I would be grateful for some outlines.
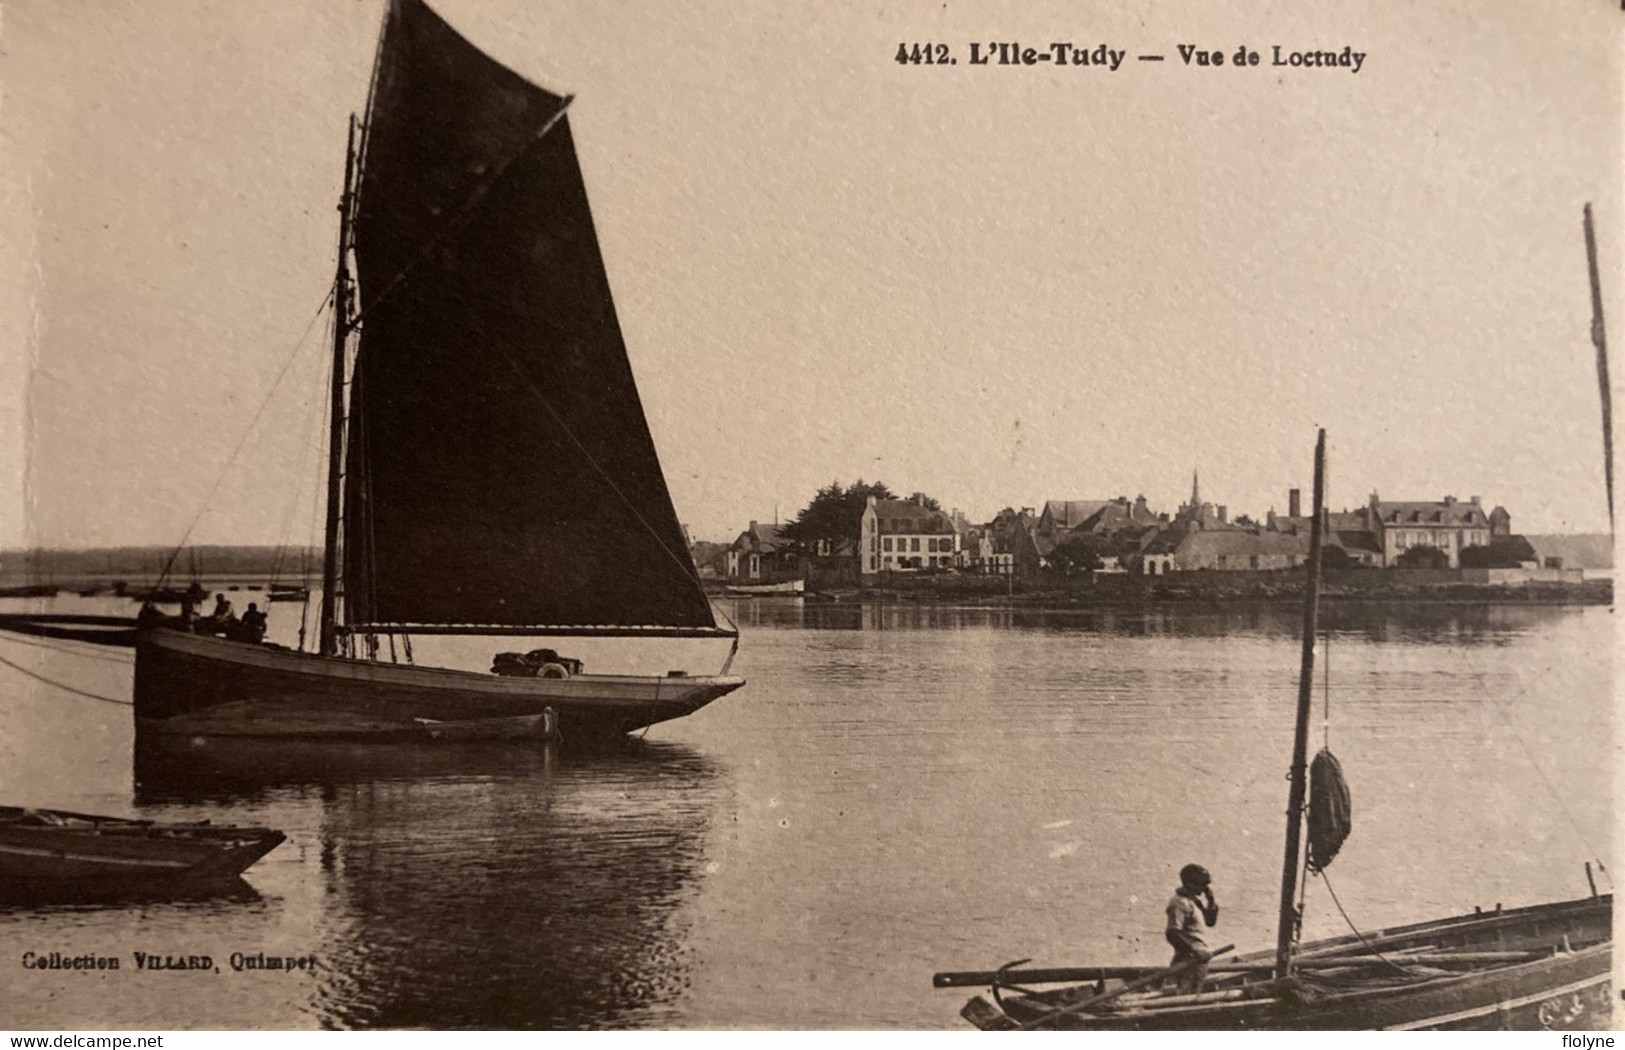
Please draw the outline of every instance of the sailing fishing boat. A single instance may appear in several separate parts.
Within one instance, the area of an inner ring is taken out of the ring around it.
[[[540,88],[478,50],[420,0],[391,0],[381,35],[365,117],[351,123],[333,293],[334,329],[326,521],[318,652],[308,653],[159,626],[143,631],[136,646],[134,707],[141,731],[195,735],[340,736],[531,718],[552,711],[564,739],[616,735],[690,713],[745,683],[724,668],[719,675],[500,675],[414,665],[410,637],[440,635],[733,639],[738,632],[718,627],[687,550],[637,392],[608,284],[566,113],[572,99]],[[399,638],[407,662],[380,660]]]
[[[1323,429],[1317,440],[1298,699],[1276,949],[1212,963],[1202,986],[1193,994],[1164,984],[1191,967],[1086,967],[984,971],[935,973],[936,988],[990,986],[992,1000],[977,995],[960,1014],[981,1030],[1053,1028],[1103,1030],[1190,1029],[1597,1029],[1609,1027],[1614,1000],[1611,986],[1612,898],[1593,889],[1590,898],[1489,913],[1481,912],[1303,944],[1295,944],[1301,911],[1301,879],[1332,862],[1347,833],[1345,788],[1335,766],[1317,756],[1314,777],[1307,756],[1318,611],[1324,501],[1325,437]],[[1233,945],[1212,954],[1223,958]]]

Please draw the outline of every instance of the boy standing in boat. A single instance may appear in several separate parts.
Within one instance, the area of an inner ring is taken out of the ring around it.
[[[1211,876],[1205,868],[1195,864],[1189,864],[1180,870],[1181,884],[1167,906],[1166,938],[1175,951],[1172,967],[1196,960],[1195,964],[1179,975],[1179,990],[1185,993],[1197,993],[1205,979],[1208,961],[1212,954],[1206,942],[1202,928],[1216,925],[1219,910],[1211,889]]]

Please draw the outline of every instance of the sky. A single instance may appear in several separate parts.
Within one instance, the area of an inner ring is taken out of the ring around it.
[[[1316,427],[1329,430],[1329,504],[1476,496],[1509,509],[1515,532],[1605,531],[1608,526],[1581,205],[1596,204],[1606,311],[1621,338],[1621,29],[1618,10],[1596,1],[1430,3],[1001,3],[648,0],[587,7],[562,0],[429,0],[450,23],[506,65],[574,100],[570,119],[629,353],[679,517],[697,538],[728,540],[753,520],[787,520],[829,481],[880,480],[985,521],[1002,507],[1139,495],[1171,512],[1200,473],[1203,498],[1259,517],[1308,483]],[[326,334],[318,308],[332,279],[346,122],[363,105],[383,0],[5,0],[0,18],[0,472],[0,546],[305,542],[318,535]],[[997,41],[1123,50],[1121,68],[971,65],[969,44]],[[1366,54],[1360,70],[1272,66],[1273,46]],[[897,64],[901,42],[947,43],[955,66]],[[1221,50],[1226,66],[1186,67],[1179,44]],[[1229,64],[1241,45],[1261,53],[1256,68]]]

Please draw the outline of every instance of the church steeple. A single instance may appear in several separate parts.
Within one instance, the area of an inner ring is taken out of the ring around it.
[[[1193,509],[1200,508],[1201,504],[1199,489],[1199,482],[1197,470],[1193,469],[1193,475],[1192,492],[1190,501],[1190,505]]]

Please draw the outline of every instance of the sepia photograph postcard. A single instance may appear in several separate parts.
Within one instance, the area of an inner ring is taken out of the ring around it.
[[[0,1025],[18,1045],[164,1047],[165,1033],[417,1030],[892,1031],[1611,1030],[1625,1021],[1612,945],[1618,739],[1610,341],[1625,322],[1625,12],[1611,0],[1384,2],[626,0],[0,0]]]

